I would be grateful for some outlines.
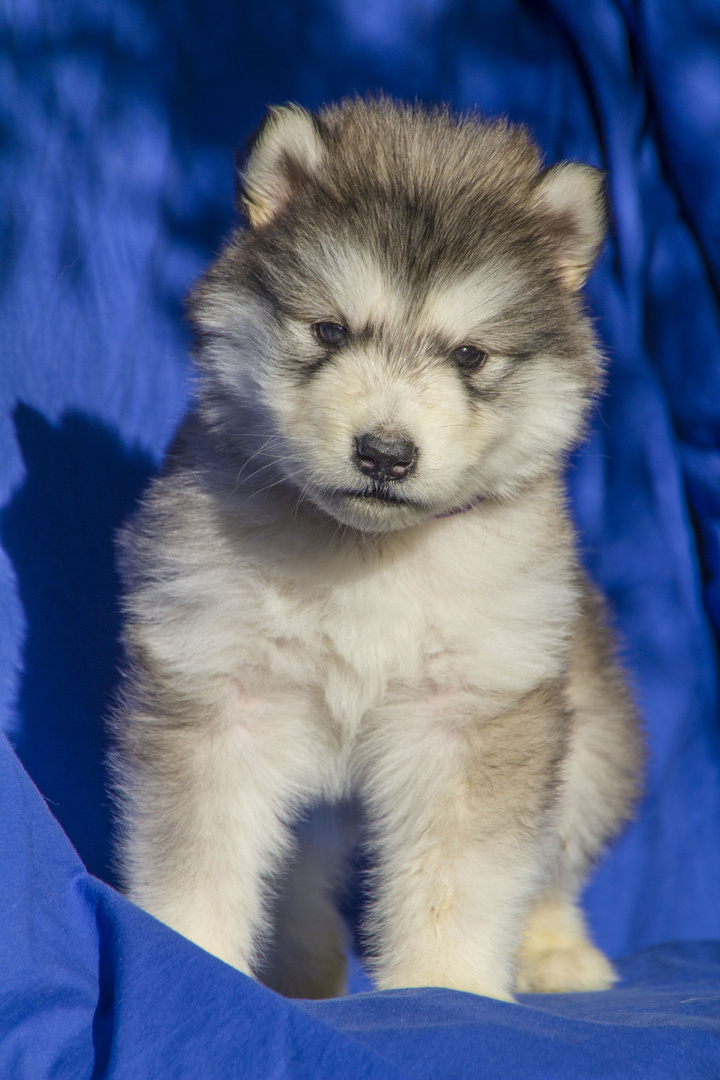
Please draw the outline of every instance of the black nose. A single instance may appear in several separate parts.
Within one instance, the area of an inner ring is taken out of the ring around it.
[[[413,468],[416,462],[417,448],[410,442],[401,438],[384,438],[376,434],[367,433],[357,438],[356,442],[355,461],[357,468],[366,476],[383,481],[395,481],[404,479]]]

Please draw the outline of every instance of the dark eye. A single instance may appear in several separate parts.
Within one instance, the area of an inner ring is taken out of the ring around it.
[[[343,325],[335,322],[327,321],[323,321],[313,324],[313,330],[318,341],[322,344],[328,346],[338,346],[344,344],[347,338],[347,330]]]
[[[482,366],[488,358],[487,353],[475,346],[471,345],[464,345],[455,349],[452,354],[452,359],[464,370],[469,371],[476,370]]]

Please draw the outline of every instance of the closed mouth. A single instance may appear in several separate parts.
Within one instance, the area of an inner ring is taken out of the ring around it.
[[[397,494],[389,484],[378,482],[359,490],[338,490],[334,494],[346,499],[351,498],[377,501],[393,505],[413,506],[418,505],[411,500],[403,498]]]

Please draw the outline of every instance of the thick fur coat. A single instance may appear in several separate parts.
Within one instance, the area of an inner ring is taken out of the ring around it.
[[[166,464],[122,538],[128,664],[114,726],[121,860],[129,895],[154,915],[233,965],[292,995],[324,996],[344,990],[343,932],[333,904],[345,835],[318,806],[358,804],[373,869],[365,936],[379,987],[440,985],[511,1000],[514,990],[604,989],[615,979],[610,962],[589,942],[576,900],[589,866],[632,811],[640,759],[637,721],[616,662],[600,601],[579,566],[562,480],[563,458],[581,436],[603,367],[578,293],[603,239],[602,177],[589,167],[566,163],[546,171],[525,130],[381,100],[344,102],[315,116],[295,106],[271,110],[242,173],[242,200],[249,227],[234,233],[191,297],[199,376],[196,406],[180,430]]]

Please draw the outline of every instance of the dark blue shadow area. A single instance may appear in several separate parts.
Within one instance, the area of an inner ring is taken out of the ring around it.
[[[151,471],[150,458],[128,448],[103,424],[82,414],[66,413],[56,428],[34,409],[20,404],[13,417],[27,472],[25,482],[0,517],[0,531],[4,545],[14,565],[27,625],[19,709],[23,722],[16,749],[91,873],[110,879],[110,813],[104,762],[105,744],[103,721],[117,677],[119,617],[112,537],[132,508]]]

